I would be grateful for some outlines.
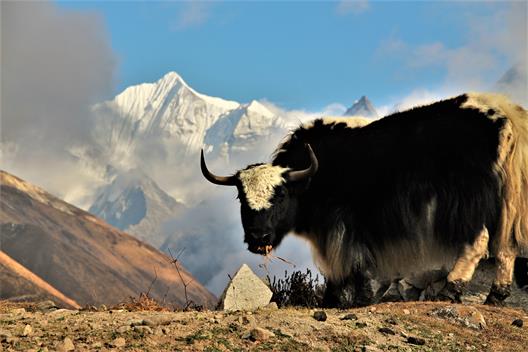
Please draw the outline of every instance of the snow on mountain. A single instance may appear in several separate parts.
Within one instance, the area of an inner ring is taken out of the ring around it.
[[[212,156],[220,156],[227,157],[236,153],[246,152],[256,147],[258,143],[266,142],[268,138],[276,132],[285,130],[286,126],[281,117],[274,114],[269,109],[259,102],[254,100],[248,104],[241,105],[216,121],[208,130],[205,136],[204,142],[207,151],[212,152]]]
[[[142,170],[134,169],[119,174],[112,183],[99,189],[97,199],[90,208],[89,212],[103,219],[110,224],[133,235],[138,238],[156,247],[160,246],[165,240],[161,234],[161,227],[164,221],[176,216],[186,208],[167,194],[150,178]]]
[[[355,101],[353,105],[345,112],[344,116],[360,116],[370,118],[380,118],[376,110],[370,101],[366,96],[362,96],[359,100]]]
[[[183,79],[175,72],[170,72],[155,83],[146,83],[130,87],[126,89],[112,100],[98,104],[93,109],[97,119],[95,136],[100,145],[107,148],[114,157],[114,162],[129,167],[135,167],[131,160],[137,147],[142,143],[157,139],[166,140],[173,140],[179,147],[178,152],[184,156],[197,151],[202,147],[204,137],[207,129],[223,115],[239,107],[239,103],[211,97],[198,93],[187,85]]]

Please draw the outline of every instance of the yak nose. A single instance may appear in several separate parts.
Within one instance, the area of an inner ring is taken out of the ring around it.
[[[254,231],[250,231],[249,233],[250,237],[254,240],[259,240],[257,241],[266,243],[271,241],[271,235],[270,233],[266,233],[264,234],[261,232]]]

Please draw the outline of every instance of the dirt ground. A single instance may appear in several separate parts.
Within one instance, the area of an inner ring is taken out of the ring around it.
[[[345,310],[330,309],[325,311],[327,318],[325,322],[314,319],[315,310],[271,307],[253,312],[194,311],[186,312],[127,311],[122,309],[101,311],[50,309],[44,304],[25,305],[0,302],[0,351],[186,351],[409,351],[525,351],[528,344],[528,311],[521,308],[499,308],[473,304],[457,305],[440,302],[407,302],[378,304],[364,308]],[[517,319],[521,319],[525,324],[521,327],[511,324]]]

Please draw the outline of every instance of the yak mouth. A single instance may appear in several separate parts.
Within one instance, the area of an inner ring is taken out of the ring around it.
[[[265,256],[266,256],[271,253],[272,249],[273,251],[273,246],[271,245],[263,245],[253,246],[249,245],[247,249],[253,253],[258,254]]]

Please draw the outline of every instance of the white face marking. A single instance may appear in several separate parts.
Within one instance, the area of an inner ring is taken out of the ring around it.
[[[285,181],[282,174],[289,169],[267,164],[263,164],[239,172],[239,178],[242,184],[245,195],[249,206],[254,210],[269,209],[272,205],[270,202],[274,194],[275,187],[280,185]]]

